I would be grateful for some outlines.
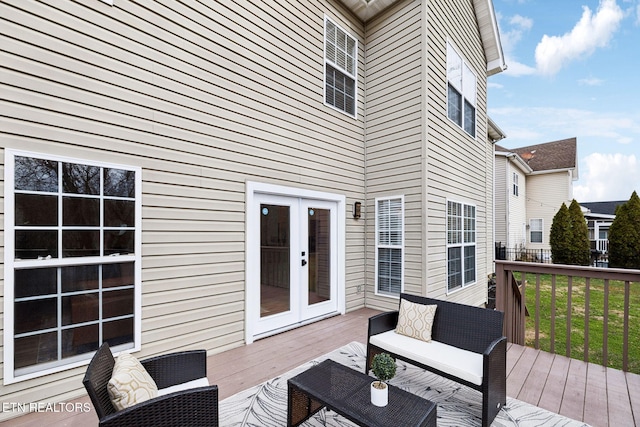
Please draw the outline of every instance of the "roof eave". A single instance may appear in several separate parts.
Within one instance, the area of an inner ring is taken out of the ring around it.
[[[483,46],[487,63],[487,75],[490,76],[506,70],[507,66],[505,62],[496,16],[492,0],[475,0],[473,1]]]
[[[505,62],[496,16],[492,0],[473,0],[474,8],[486,59],[488,76],[494,75],[506,70],[507,66]],[[359,18],[362,22],[366,22],[400,0],[341,0],[341,2]]]

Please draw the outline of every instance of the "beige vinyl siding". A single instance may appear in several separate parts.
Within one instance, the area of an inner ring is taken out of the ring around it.
[[[205,348],[213,353],[244,344],[245,182],[249,180],[342,194],[347,198],[346,274],[347,311],[364,306],[364,294],[356,290],[364,281],[364,221],[351,218],[353,201],[364,201],[363,92],[363,26],[337,2],[190,2],[186,5],[175,1],[141,2],[116,1],[113,7],[95,0],[32,2],[13,0],[0,3],[3,55],[0,65],[0,86],[4,100],[0,105],[0,147],[143,167],[142,210],[142,349],[139,358],[176,349]],[[359,40],[358,120],[323,105],[323,21],[325,12]],[[60,401],[83,393],[81,378],[84,368],[75,369],[2,387],[4,401]]]
[[[367,209],[371,213],[368,218],[368,245],[367,306],[382,309],[397,308],[398,299],[375,295],[375,223],[373,215],[375,211],[375,197],[404,196],[405,230],[404,290],[408,292],[422,293],[423,286],[422,239],[423,213],[422,209],[423,175],[422,165],[423,131],[422,93],[423,89],[422,62],[421,16],[422,8],[420,1],[402,1],[368,23],[365,42],[368,66],[366,76],[366,149]]]
[[[495,155],[495,162],[494,186],[495,202],[494,220],[495,224],[495,241],[504,245],[508,245],[508,220],[507,216],[508,210],[509,186],[506,178],[508,171],[508,159],[503,155]]]
[[[509,183],[509,229],[508,246],[511,250],[525,245],[528,240],[527,231],[527,213],[526,208],[528,196],[526,183],[528,178],[512,163],[509,163],[508,175]],[[519,192],[518,196],[513,195],[513,174],[518,174]]]
[[[543,219],[543,243],[531,243],[527,234],[527,249],[550,249],[549,238],[553,218],[564,202],[568,208],[571,201],[571,190],[572,186],[571,175],[569,171],[553,172],[529,175],[527,179],[527,225],[530,219]]]
[[[427,19],[427,108],[429,113],[427,120],[427,176],[426,180],[427,234],[427,295],[437,298],[447,298],[454,301],[477,305],[486,302],[488,265],[493,258],[493,211],[486,192],[493,190],[486,180],[491,179],[493,159],[493,145],[487,142],[486,89],[486,64],[472,2],[468,0],[457,1],[454,8],[446,0],[432,0],[428,2]],[[448,199],[476,206],[476,256],[477,260],[476,283],[446,296],[446,203]],[[452,43],[477,76],[476,121],[477,127],[475,139],[447,118],[446,45],[448,40]]]

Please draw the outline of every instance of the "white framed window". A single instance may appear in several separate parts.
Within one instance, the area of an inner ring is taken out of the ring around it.
[[[530,243],[543,243],[543,219],[531,219],[529,224],[530,228]]]
[[[325,26],[324,61],[325,70],[324,75],[324,83],[325,89],[324,102],[331,107],[343,112],[355,118],[357,114],[356,102],[357,98],[357,40],[325,15],[324,22]]]
[[[101,344],[106,341],[117,351],[140,348],[141,282],[141,168],[86,161],[7,149],[5,161],[5,281],[4,382],[9,383],[48,374],[86,363]]]
[[[517,197],[519,194],[519,175],[515,172],[514,171],[512,180],[513,190],[513,195]]]
[[[450,292],[476,282],[476,206],[465,204],[453,201],[447,201],[447,290]]]
[[[387,198],[376,198],[375,203],[376,208],[375,217],[376,241],[376,294],[399,296],[403,289],[404,257],[404,196],[395,196]]]
[[[450,42],[447,42],[447,112],[449,119],[454,122],[463,129],[471,136],[475,138],[476,134],[476,112],[477,80],[476,76],[467,63],[463,59]]]

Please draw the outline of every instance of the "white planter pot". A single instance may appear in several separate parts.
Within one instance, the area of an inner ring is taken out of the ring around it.
[[[383,383],[384,388],[380,389],[376,388],[373,384],[378,384],[378,380],[371,383],[371,403],[376,406],[383,407],[388,404],[388,388],[387,384]]]

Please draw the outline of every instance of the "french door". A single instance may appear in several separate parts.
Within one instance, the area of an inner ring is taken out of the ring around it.
[[[248,286],[253,307],[247,315],[252,317],[253,337],[266,336],[333,313],[338,312],[337,223],[337,202],[257,193],[248,209],[257,228],[249,238],[250,254],[247,269],[251,269]]]

